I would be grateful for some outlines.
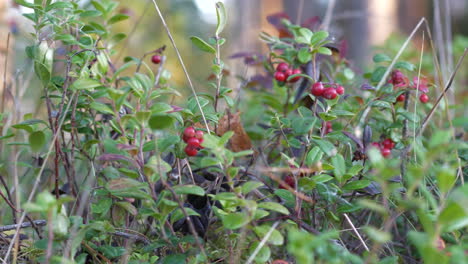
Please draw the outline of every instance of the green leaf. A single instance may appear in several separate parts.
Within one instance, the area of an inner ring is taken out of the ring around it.
[[[334,167],[334,175],[338,182],[341,182],[343,176],[346,172],[346,167],[344,157],[340,154],[338,154],[333,157],[332,158],[332,164]]]
[[[270,237],[268,238],[267,242],[272,245],[282,245],[284,242],[284,238],[280,232],[278,230],[274,229],[271,233]],[[254,227],[254,231],[258,236],[262,238],[264,238],[271,228],[271,226],[264,224],[266,225],[262,225]]]
[[[363,228],[365,232],[372,240],[377,242],[380,243],[384,243],[388,242],[391,238],[391,234],[387,232],[382,231],[373,227],[367,226]]]
[[[242,185],[242,194],[247,194],[252,191],[264,185],[262,182],[254,181],[248,181]]]
[[[99,81],[87,78],[80,78],[75,81],[72,86],[72,89],[77,90],[91,90],[98,87],[102,86],[102,85]]]
[[[91,108],[101,113],[113,115],[115,115],[115,114],[111,107],[105,104],[100,102],[95,101],[90,104],[90,108]]]
[[[320,149],[328,156],[332,156],[336,155],[337,151],[334,145],[328,141],[319,139],[312,139],[313,142],[317,144]]]
[[[33,152],[39,152],[45,144],[46,142],[46,140],[44,132],[40,131],[35,131],[29,135],[29,144]]]
[[[190,37],[190,38],[193,44],[199,48],[201,50],[212,54],[216,53],[216,50],[210,45],[206,42],[200,38],[195,36]]]
[[[200,196],[204,196],[205,194],[205,193],[204,189],[196,185],[180,185],[173,187],[173,188],[177,195],[190,194]]]
[[[420,121],[418,114],[409,112],[405,110],[402,108],[398,108],[396,112],[397,112],[397,115],[400,115],[412,122],[416,123]]]
[[[129,16],[124,14],[117,14],[115,15],[108,20],[108,24],[114,24],[121,21],[125,20],[129,18]]]
[[[384,54],[376,54],[375,56],[374,54],[373,61],[376,63],[384,62],[388,62],[391,61],[391,58],[388,56]]]
[[[332,55],[332,51],[328,48],[324,47],[319,47],[317,50],[318,53],[326,55]]]
[[[185,216],[183,212],[180,208],[177,208],[171,215],[170,221],[172,222],[170,223],[174,223],[177,221],[184,218]],[[192,209],[190,208],[185,207],[187,208],[184,208],[187,214],[187,216],[199,216],[201,215]]]
[[[394,67],[397,68],[404,69],[410,71],[414,71],[416,67],[412,64],[408,62],[402,61],[395,63]]]
[[[304,47],[300,49],[297,55],[300,62],[304,64],[311,60],[312,58],[312,54],[310,52],[308,47]]]
[[[263,245],[263,246],[258,252],[254,259],[255,261],[255,263],[267,263],[271,256],[271,252],[270,248],[266,245]],[[253,242],[249,249],[249,255],[253,254],[256,249],[259,246],[260,242],[258,241],[254,241],[256,242]]]
[[[375,83],[379,82],[381,80],[387,69],[386,67],[380,66],[376,68],[372,73],[370,80]]]
[[[357,181],[353,181],[349,182],[342,187],[342,189],[348,191],[362,189],[368,186],[372,182],[368,180],[355,180]]]
[[[108,212],[112,205],[112,199],[107,197],[101,197],[100,199],[96,199],[96,203],[92,203],[91,205],[91,209],[93,213],[100,214],[105,214]]]
[[[386,108],[391,109],[392,107],[390,103],[385,101],[377,100],[373,102],[372,102],[371,106],[374,107],[382,108]]]
[[[456,173],[453,169],[445,168],[447,167],[442,167],[437,169],[437,173],[436,176],[437,180],[437,184],[439,188],[442,193],[446,193],[451,190],[451,189],[454,185],[456,182]]]
[[[310,150],[306,157],[305,164],[309,167],[315,164],[320,161],[321,161],[322,158],[324,153],[321,151],[319,147],[316,146]]]
[[[236,213],[230,213],[222,217],[223,226],[228,229],[236,229],[240,228],[245,225],[249,222],[249,218],[247,214],[243,212],[240,212]]]
[[[221,2],[217,2],[216,5],[217,23],[216,32],[216,36],[220,36],[219,35],[224,29],[227,23],[227,15],[224,4]]]
[[[148,123],[150,128],[154,130],[160,130],[168,128],[172,126],[174,122],[174,120],[171,116],[165,115],[154,115],[149,119]]]
[[[101,12],[97,10],[87,10],[85,11],[81,13],[80,12],[80,17],[82,18],[91,17],[95,17],[102,16],[102,12]]]
[[[310,40],[310,45],[314,46],[320,42],[321,42],[326,39],[329,35],[329,33],[325,31],[319,31],[314,33]],[[331,55],[331,52],[328,48],[321,47],[317,50],[319,50],[322,48],[327,49],[330,53],[325,55]],[[319,51],[317,51],[320,53],[323,53]],[[324,52],[323,54],[325,54]]]
[[[457,202],[451,201],[441,212],[438,218],[438,222],[442,225],[442,232],[450,232],[459,229],[461,229],[468,226],[468,214],[466,204],[463,206]],[[467,200],[465,197],[465,201]]]
[[[275,202],[263,202],[258,204],[258,208],[262,208],[274,211],[287,215],[289,215],[289,212],[287,208],[280,204]]]
[[[317,175],[312,178],[316,183],[322,183],[332,180],[333,178],[332,176],[325,174],[319,174],[321,175]]]

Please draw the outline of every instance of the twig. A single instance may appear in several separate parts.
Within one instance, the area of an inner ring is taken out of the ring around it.
[[[358,231],[346,213],[343,214],[347,221],[350,225],[354,232],[358,237],[358,238],[366,250],[367,251],[369,252],[370,251],[365,242],[362,238]]]
[[[156,4],[156,0],[152,0],[154,4],[156,10],[158,14],[172,44],[176,53],[180,63],[188,81],[196,102],[201,114],[208,133],[208,134],[212,134],[209,127],[204,113],[199,100],[198,95],[197,95],[193,84],[187,70],[182,58],[171,33],[161,12],[157,3]]]
[[[151,242],[149,239],[144,237],[140,235],[135,234],[131,234],[119,231],[117,231],[112,233],[113,235],[121,237],[143,243],[146,245],[150,244]]]
[[[35,220],[32,222],[24,222],[21,224],[17,224],[2,226],[0,226],[0,232],[3,232],[16,229],[18,230],[24,228],[32,227],[33,225],[40,226],[45,226],[47,222],[45,221],[47,220]]]

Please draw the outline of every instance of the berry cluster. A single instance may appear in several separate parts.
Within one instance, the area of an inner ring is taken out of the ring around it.
[[[401,88],[410,87],[414,89],[417,89],[423,93],[419,96],[419,98],[420,102],[426,104],[429,100],[429,96],[426,94],[429,92],[427,79],[423,77],[417,78],[419,77],[414,77],[412,82],[411,84],[409,80],[401,71],[397,70],[394,70],[391,74],[391,76],[388,82],[389,83],[393,84],[394,88]],[[399,102],[404,102],[406,97],[405,94],[402,94],[397,97],[396,101]]]
[[[284,179],[283,181],[292,188],[295,188],[295,181],[293,176],[289,175],[287,175]],[[287,189],[287,187],[285,185],[281,184],[280,183],[279,189]]]
[[[185,143],[187,143],[187,145],[185,148],[185,153],[189,156],[193,156],[197,155],[199,149],[204,148],[200,145],[203,141],[203,135],[204,135],[203,131],[199,130],[195,130],[195,128],[190,126],[190,127],[185,128],[182,138]]]
[[[375,142],[371,143],[372,146],[378,148],[380,151],[383,157],[387,157],[391,155],[391,151],[395,146],[395,144],[389,137],[381,142]]]
[[[294,69],[288,64],[284,62],[277,64],[275,75],[274,73],[274,78],[279,82],[285,82],[291,75],[298,74],[302,73],[302,72],[299,68],[295,69]],[[292,83],[297,82],[300,78],[300,76],[295,76],[295,77],[289,80],[288,82]]]
[[[311,94],[317,97],[323,97],[326,99],[331,100],[335,99],[338,95],[343,95],[345,91],[344,87],[340,85],[336,84],[331,84],[319,82],[317,82],[312,85],[311,90]]]

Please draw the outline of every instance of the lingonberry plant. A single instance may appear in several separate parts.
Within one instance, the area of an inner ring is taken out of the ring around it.
[[[2,159],[1,192],[4,202],[1,232],[14,229],[12,235],[2,235],[2,257],[6,262],[83,263],[286,263],[460,263],[466,258],[468,211],[468,191],[465,185],[467,145],[454,131],[459,128],[449,117],[460,114],[439,102],[452,83],[456,69],[447,87],[436,70],[406,61],[380,53],[373,57],[374,67],[362,75],[346,58],[344,44],[330,36],[318,19],[308,19],[301,25],[292,24],[285,14],[270,15],[267,20],[278,29],[278,36],[261,32],[260,37],[270,50],[264,56],[242,51],[231,58],[245,58],[246,67],[256,67],[259,74],[242,80],[236,96],[223,78],[227,71],[221,51],[226,39],[221,37],[227,20],[223,3],[216,4],[218,22],[213,36],[206,41],[202,37],[190,36],[191,43],[214,58],[208,92],[198,94],[190,82],[193,95],[178,102],[179,91],[172,87],[165,61],[181,59],[165,56],[165,46],[142,52],[141,57],[126,57],[120,62],[114,46],[126,37],[112,26],[126,20],[128,15],[116,12],[118,3],[111,1],[91,1],[90,7],[82,7],[74,2],[28,1],[18,0],[19,4],[33,10],[24,16],[34,22],[31,43],[25,50],[33,66],[46,114],[32,113],[10,127],[3,121],[2,151],[16,157],[12,168]],[[3,175],[22,175],[13,189]],[[9,113],[4,112],[1,120],[7,120]]]

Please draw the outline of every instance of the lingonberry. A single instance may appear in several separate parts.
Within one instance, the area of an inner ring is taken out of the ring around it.
[[[333,132],[333,129],[331,128],[327,128],[325,132],[325,134],[327,134]]]
[[[325,89],[322,83],[323,82],[317,82],[313,84],[311,90],[312,95],[313,95],[318,97],[323,95]]]
[[[291,82],[293,83],[298,81],[301,77],[300,76],[296,76],[292,78],[288,81]],[[297,74],[301,74],[303,72],[299,69],[295,69],[293,70],[291,75]]]
[[[200,130],[197,130],[195,133],[195,138],[197,138],[200,142],[201,144],[203,141],[204,132]]]
[[[276,68],[276,71],[280,72],[284,72],[289,69],[289,65],[287,63],[283,62],[281,63],[279,63]]]
[[[331,100],[335,99],[338,95],[338,94],[334,88],[330,87],[328,88],[326,88],[323,93],[323,97],[327,99]]]
[[[195,138],[191,138],[187,140],[187,145],[190,146],[194,147],[195,148],[200,146],[200,142],[199,139]]]
[[[326,124],[326,128],[328,129],[332,128],[332,123],[329,121],[327,121]]]
[[[382,148],[381,147],[380,143],[376,142],[372,142],[371,145],[371,146],[376,148],[378,149]]]
[[[188,156],[193,156],[197,155],[198,151],[196,148],[190,145],[187,145],[185,148],[185,152],[187,155]]]
[[[155,64],[159,64],[160,63],[162,59],[161,55],[154,55],[151,57],[151,61]]]
[[[344,87],[340,85],[336,88],[336,91],[339,95],[343,95],[345,91]]]
[[[391,155],[391,150],[387,148],[382,148],[381,151],[381,153],[383,157],[387,157]]]
[[[390,150],[394,148],[395,147],[395,143],[389,138],[385,139],[382,143],[383,148],[390,149]]]
[[[405,100],[405,94],[402,94],[398,96],[396,100],[399,102],[404,102]]]
[[[195,129],[192,127],[188,127],[184,130],[183,134],[187,139],[188,140],[190,138],[195,137],[196,133]]]
[[[419,98],[421,102],[425,104],[426,103],[429,101],[429,96],[426,94],[421,94],[421,96]]]
[[[278,82],[284,82],[286,80],[286,76],[285,73],[281,72],[277,72],[279,71],[275,72],[274,77]]]
[[[187,143],[190,138],[191,140],[191,137],[187,137],[186,135],[183,135],[182,138],[185,143]]]
[[[291,69],[287,69],[285,72],[284,70],[285,78],[286,79],[291,75],[293,74],[293,70]]]
[[[285,183],[291,187],[291,188],[295,188],[295,181],[293,176],[289,175],[284,178],[284,183]],[[280,184],[279,188],[282,189],[287,189],[286,185]]]

